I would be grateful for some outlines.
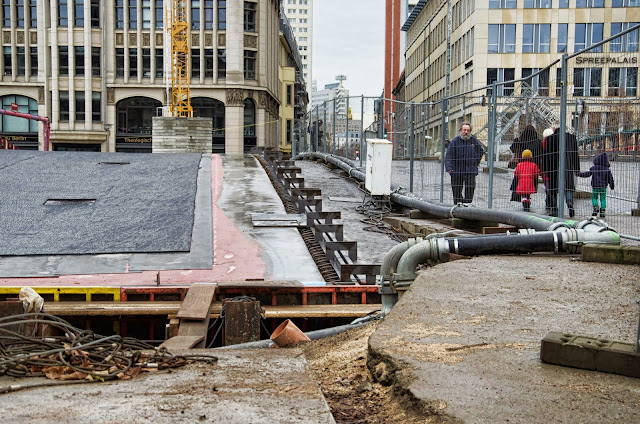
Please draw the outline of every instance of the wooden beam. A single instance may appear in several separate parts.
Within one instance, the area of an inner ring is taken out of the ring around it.
[[[188,349],[192,348],[202,341],[205,338],[202,336],[184,336],[178,335],[167,340],[160,345],[161,349],[163,347],[169,350],[174,349]]]

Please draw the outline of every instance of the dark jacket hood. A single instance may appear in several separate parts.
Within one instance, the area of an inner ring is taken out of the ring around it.
[[[609,168],[610,164],[607,153],[603,152],[595,157],[593,161],[594,165],[599,166],[601,166]]]

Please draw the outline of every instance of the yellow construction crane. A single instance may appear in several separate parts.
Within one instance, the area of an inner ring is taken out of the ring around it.
[[[193,113],[190,101],[190,36],[189,25],[187,19],[187,4],[186,0],[173,0],[167,29],[170,33],[171,37],[172,76],[171,81],[171,99],[170,110],[173,117],[192,117]]]

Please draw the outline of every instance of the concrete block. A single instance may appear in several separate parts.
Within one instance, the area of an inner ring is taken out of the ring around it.
[[[551,332],[543,338],[541,346],[541,360],[546,363],[611,373],[640,378],[640,354],[635,351],[633,344],[556,332]]]
[[[609,245],[587,244],[582,247],[582,260],[586,262],[593,262],[610,263],[635,265],[640,264],[640,247]]]

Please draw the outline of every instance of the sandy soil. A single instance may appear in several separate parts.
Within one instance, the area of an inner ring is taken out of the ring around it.
[[[437,423],[437,417],[429,417],[419,411],[402,394],[394,393],[392,386],[385,386],[374,381],[366,365],[368,338],[375,330],[378,324],[372,324],[327,338],[302,344],[298,346],[304,351],[310,366],[322,390],[337,423]]]

